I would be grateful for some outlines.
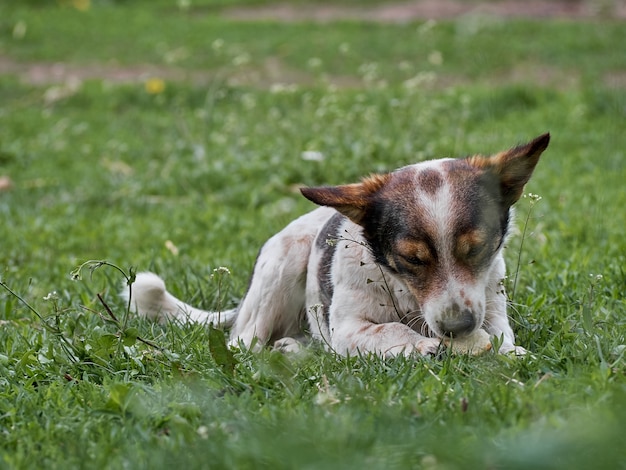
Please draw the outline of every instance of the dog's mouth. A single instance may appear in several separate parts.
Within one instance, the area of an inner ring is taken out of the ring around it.
[[[481,326],[477,324],[475,320],[460,319],[455,321],[446,323],[439,321],[433,326],[428,325],[425,329],[429,334],[428,336],[447,340],[454,339],[464,339],[473,335]]]
[[[441,336],[435,332],[427,322],[423,316],[422,311],[416,310],[399,316],[400,323],[404,324],[422,336],[436,338]]]
[[[470,336],[481,326],[477,324],[475,317],[471,311],[467,310],[460,315],[456,315],[448,317],[444,320],[438,320],[432,325],[425,319],[421,312],[417,311],[408,313],[400,317],[400,322],[406,325],[423,336],[427,337],[445,339],[462,339]]]

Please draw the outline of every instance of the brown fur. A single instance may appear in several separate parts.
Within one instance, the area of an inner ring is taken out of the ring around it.
[[[438,171],[431,169],[422,172],[418,175],[416,185],[420,190],[427,194],[435,194],[440,188],[443,184],[443,179],[442,175]]]
[[[301,192],[306,198],[319,205],[333,207],[347,217],[359,225],[362,221],[372,197],[390,181],[391,174],[374,174],[366,178],[360,183],[331,187],[307,188],[301,188]]]

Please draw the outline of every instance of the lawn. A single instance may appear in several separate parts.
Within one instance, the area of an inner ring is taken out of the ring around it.
[[[626,66],[624,21],[605,17],[523,19],[472,15],[435,21],[415,20],[400,24],[351,20],[318,22],[239,21],[228,16],[224,6],[268,3],[260,1],[100,1],[48,2],[32,0],[0,4],[0,468],[296,468],[626,468],[623,437],[626,432],[626,154]],[[166,279],[173,294],[207,309],[232,308],[244,294],[259,246],[292,219],[314,207],[297,192],[300,185],[338,184],[428,158],[497,152],[548,131],[553,137],[526,191],[541,197],[525,197],[517,205],[517,228],[508,245],[510,314],[519,343],[533,353],[521,358],[503,356],[416,358],[339,357],[314,345],[300,355],[225,349],[223,332],[194,325],[157,325],[128,314],[117,292],[133,270],[153,270]]]

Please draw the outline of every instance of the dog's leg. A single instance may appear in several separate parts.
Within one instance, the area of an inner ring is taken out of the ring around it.
[[[503,354],[513,352],[517,355],[523,355],[527,352],[524,348],[515,345],[515,337],[507,315],[506,294],[502,282],[505,272],[505,265],[504,260],[500,254],[500,258],[495,260],[487,287],[485,292],[486,294],[485,330],[492,336],[503,340],[498,352]]]
[[[343,322],[334,329],[332,339],[332,346],[335,351],[342,354],[366,353],[371,352],[386,357],[417,354],[424,355],[435,355],[440,346],[441,340],[437,338],[428,338],[419,334],[403,324],[395,322],[378,324],[362,319],[354,319]]]
[[[249,347],[255,340],[261,345],[267,343],[270,339],[296,335],[300,332],[304,316],[305,300],[305,290],[308,260],[314,239],[320,227],[328,217],[334,213],[331,209],[321,208],[297,219],[269,240],[262,248],[257,259],[248,291],[239,307],[237,319],[230,340],[231,345],[236,345],[240,342]]]
[[[248,347],[256,340],[260,346],[265,344],[273,337],[289,336],[298,332],[304,307],[307,248],[310,244],[304,239],[300,241],[288,240],[283,236],[277,236],[269,240],[259,254],[251,280],[249,289],[240,306],[234,328],[231,334],[230,345],[236,345],[241,342]],[[304,260],[292,257],[295,252],[304,255]]]
[[[485,319],[485,329],[491,336],[502,340],[499,350],[500,354],[513,353],[517,355],[523,355],[528,352],[522,347],[515,345],[515,338],[506,313],[506,300],[497,299],[492,301],[487,311]],[[499,308],[494,307],[499,304]]]
[[[386,357],[417,354],[424,355],[436,354],[442,339],[426,337],[397,320],[396,302],[389,302],[390,298],[376,281],[368,283],[364,280],[365,289],[355,289],[343,284],[336,286],[329,313],[330,317],[331,347],[339,354],[372,353]],[[369,278],[376,279],[376,267],[365,265],[359,270]],[[387,284],[393,291],[398,291],[391,278]],[[357,276],[350,276],[349,283]]]
[[[295,353],[300,352],[303,348],[308,342],[305,337],[296,338],[288,337],[284,337],[274,342],[273,349],[284,353]]]
[[[503,339],[498,352],[502,354],[510,353],[514,353],[517,355],[523,355],[528,352],[522,347],[514,345],[514,335],[505,314],[492,317],[489,321],[489,326],[485,330],[492,336]]]

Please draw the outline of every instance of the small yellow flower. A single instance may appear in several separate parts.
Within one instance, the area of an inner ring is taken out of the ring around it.
[[[80,11],[85,11],[89,10],[91,5],[91,1],[89,0],[72,0],[72,4],[74,8]]]
[[[163,93],[165,89],[165,83],[163,79],[157,78],[149,78],[145,83],[145,89],[147,93],[155,95]]]

